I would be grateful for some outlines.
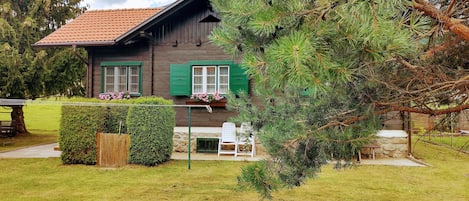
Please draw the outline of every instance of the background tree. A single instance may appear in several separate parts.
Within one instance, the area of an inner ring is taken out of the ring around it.
[[[0,97],[4,98],[27,99],[34,99],[42,96],[66,94],[69,95],[80,95],[84,92],[82,81],[86,71],[83,62],[75,57],[72,49],[50,49],[44,50],[32,48],[32,44],[49,34],[85,10],[79,6],[80,0],[0,0],[0,74]],[[24,123],[24,119],[22,105],[17,106],[10,106],[12,109],[11,118],[15,121],[17,133],[28,133]],[[84,51],[78,51],[77,54],[84,54]]]
[[[239,180],[255,187],[264,198],[270,198],[270,192],[281,186],[298,186],[304,179],[315,175],[328,160],[349,161],[359,148],[371,138],[373,133],[382,126],[380,115],[393,111],[435,114],[460,110],[467,107],[467,61],[457,56],[456,64],[449,61],[453,55],[426,59],[423,53],[444,39],[437,39],[434,26],[439,24],[442,31],[449,28],[417,9],[419,1],[389,0],[359,1],[294,0],[290,1],[258,0],[215,0],[211,2],[223,18],[219,28],[214,30],[211,39],[228,53],[241,57],[244,66],[255,83],[255,92],[263,103],[255,105],[246,95],[229,104],[241,113],[234,121],[251,121],[258,130],[258,136],[272,158],[244,169]],[[462,16],[452,15],[467,7],[458,4],[457,12],[447,12],[451,19]],[[450,107],[442,111],[433,106],[444,104]],[[442,11],[450,6],[441,6]]]

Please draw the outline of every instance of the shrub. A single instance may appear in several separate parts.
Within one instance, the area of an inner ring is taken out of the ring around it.
[[[70,99],[74,102],[95,103],[117,103],[140,104],[132,107],[126,106],[98,106],[66,104],[62,106],[62,116],[60,128],[59,142],[61,147],[62,153],[61,157],[64,164],[85,164],[89,165],[96,164],[96,132],[111,133],[130,133],[131,140],[129,160],[130,163],[153,166],[169,160],[173,149],[173,135],[175,123],[175,113],[173,107],[156,107],[147,105],[171,105],[173,102],[160,98],[153,97],[151,98],[142,98],[126,100],[101,101],[97,99]]]
[[[104,107],[71,105],[62,105],[62,116],[60,124],[59,142],[62,152],[61,157],[63,164],[86,164],[90,165],[96,163],[96,144],[95,139],[97,130],[101,130],[104,118]],[[98,102],[98,100],[86,99],[71,99],[72,101],[81,102]]]
[[[110,107],[106,107],[104,124],[102,129],[101,132],[106,133],[116,133],[125,134],[127,133],[127,129],[126,120],[129,107],[130,106],[108,106]],[[114,103],[131,104],[133,100],[114,100],[109,103]]]
[[[145,98],[135,99],[134,104],[138,104],[129,108],[127,119],[128,132],[130,133],[131,144],[129,152],[130,153],[129,162],[135,164],[140,164],[150,166],[158,165],[170,159],[173,147],[173,138],[175,122],[175,113],[173,107],[150,106],[153,105],[171,105],[173,102],[161,98],[153,97],[149,97]]]
[[[120,128],[121,133],[126,133],[126,121],[128,106],[86,106],[86,103],[104,103],[102,101],[95,99],[80,98],[70,99],[73,104],[64,104],[62,107],[62,114],[59,137],[59,142],[62,152],[61,157],[63,164],[85,164],[89,165],[96,164],[96,132],[111,133],[118,133]],[[129,103],[131,102],[119,101],[114,101],[111,103]],[[73,103],[85,103],[84,105],[75,104]]]

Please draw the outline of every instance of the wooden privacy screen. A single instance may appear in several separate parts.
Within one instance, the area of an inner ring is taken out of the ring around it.
[[[97,145],[97,165],[103,167],[121,167],[127,165],[128,161],[128,157],[130,142],[130,135],[126,134],[117,134],[101,133],[97,133],[96,141]]]

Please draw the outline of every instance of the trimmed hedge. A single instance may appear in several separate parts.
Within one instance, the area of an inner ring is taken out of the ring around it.
[[[91,165],[96,163],[96,134],[97,130],[101,130],[102,126],[104,123],[104,107],[86,106],[64,105],[62,108],[62,116],[60,125],[59,142],[62,152],[61,157],[63,164],[84,164]],[[96,99],[72,99],[73,102],[100,102]]]
[[[172,101],[167,100],[155,97],[150,97],[146,98],[135,99],[134,104],[141,104],[138,106],[130,106],[127,118],[128,132],[129,130],[131,144],[129,152],[130,153],[129,162],[135,164],[140,164],[150,166],[154,166],[170,160],[173,148],[173,138],[175,122],[175,112],[173,108],[169,106],[168,107],[142,106],[140,105],[171,105]]]
[[[62,152],[61,159],[64,164],[84,164],[91,165],[96,164],[97,151],[96,148],[96,132],[109,133],[130,133],[131,142],[129,160],[130,163],[152,166],[162,163],[170,159],[173,147],[173,137],[175,122],[175,113],[173,107],[137,106],[106,106],[62,105],[62,117],[60,127],[59,142]],[[157,105],[171,105],[173,102],[157,97],[143,98],[124,100],[103,101],[96,99],[89,99],[81,98],[71,99],[70,102],[89,103],[119,103],[134,104]]]
[[[129,106],[109,106],[111,107],[106,107],[105,115],[105,119],[103,127],[101,131],[103,133],[109,133],[128,134],[127,130],[126,119],[128,114]],[[111,103],[114,103],[133,104],[133,100],[112,100]]]

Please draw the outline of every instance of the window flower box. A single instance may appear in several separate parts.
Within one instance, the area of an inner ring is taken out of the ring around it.
[[[225,107],[226,103],[226,99],[217,92],[211,94],[206,93],[194,94],[191,95],[190,100],[186,101],[186,105],[209,105],[212,107]]]
[[[225,107],[227,101],[224,98],[223,100],[215,101],[209,103],[201,101],[193,100],[188,100],[185,102],[187,106],[188,105],[210,105],[212,107]]]

